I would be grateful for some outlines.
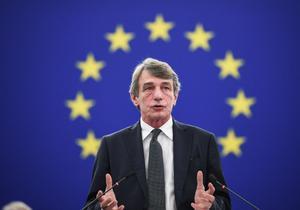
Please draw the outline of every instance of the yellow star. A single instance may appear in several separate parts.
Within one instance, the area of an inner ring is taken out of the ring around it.
[[[90,155],[96,156],[96,155],[101,144],[101,139],[97,139],[93,131],[88,131],[88,133],[86,139],[78,139],[77,141],[77,145],[79,145],[82,149],[81,155],[83,158],[87,158]]]
[[[87,56],[86,61],[82,62],[77,62],[77,68],[79,68],[82,72],[81,76],[81,80],[84,81],[88,79],[90,77],[97,81],[97,80],[101,79],[100,71],[105,65],[106,64],[102,61],[96,61],[93,54],[91,53],[90,52]]]
[[[71,109],[71,119],[73,120],[80,116],[84,118],[84,119],[88,119],[90,118],[89,109],[95,105],[95,102],[92,100],[86,100],[81,92],[78,92],[75,100],[67,100],[66,105],[68,107]]]
[[[187,32],[185,33],[185,37],[191,41],[190,46],[191,47],[189,47],[191,51],[195,51],[197,48],[201,48],[205,50],[205,51],[209,51],[210,49],[209,43],[208,43],[210,39],[212,39],[214,36],[213,32],[209,31],[205,31],[202,25],[198,24],[197,24],[194,32]]]
[[[159,38],[163,39],[165,41],[169,41],[170,39],[169,34],[169,30],[173,28],[174,26],[175,25],[171,22],[165,22],[163,16],[161,15],[157,15],[154,22],[147,22],[145,25],[145,27],[151,31],[150,40],[150,41],[154,41],[158,39]]]
[[[225,156],[226,156],[231,153],[235,154],[236,156],[240,156],[242,153],[240,147],[241,145],[245,143],[245,137],[237,137],[233,129],[229,129],[226,137],[220,137],[218,138],[219,144],[223,146],[222,155]]]
[[[113,33],[107,33],[105,37],[107,37],[105,38],[111,42],[110,49],[110,51],[114,52],[119,49],[121,49],[126,52],[128,52],[130,49],[129,43],[128,42],[132,40],[134,38],[134,34],[132,33],[125,33],[122,25],[116,27],[116,31]]]
[[[255,98],[246,98],[245,94],[243,90],[239,90],[237,94],[236,98],[228,98],[227,100],[227,104],[229,104],[233,109],[231,113],[232,118],[233,117],[237,117],[240,114],[244,114],[245,116],[249,118],[252,114],[250,108],[256,101]]]
[[[215,61],[215,65],[221,69],[219,76],[223,79],[230,75],[236,79],[239,79],[240,75],[238,69],[239,67],[243,66],[244,62],[242,59],[234,59],[233,54],[229,51],[227,51],[224,59],[218,59]]]

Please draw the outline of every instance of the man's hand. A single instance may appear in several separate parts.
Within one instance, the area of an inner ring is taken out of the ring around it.
[[[213,195],[215,191],[215,189],[212,183],[209,183],[208,185],[208,189],[206,192],[203,183],[203,175],[202,171],[198,171],[197,176],[197,187],[194,198],[194,202],[190,205],[196,210],[208,210],[212,205],[215,199],[215,198]]]
[[[100,198],[98,199],[99,201],[100,207],[105,210],[122,210],[124,209],[124,205],[118,206],[116,198],[113,190],[111,190],[108,192]],[[110,174],[106,174],[106,190],[110,189],[112,186],[112,178]],[[98,197],[100,197],[103,193],[102,191],[98,191],[97,196]]]

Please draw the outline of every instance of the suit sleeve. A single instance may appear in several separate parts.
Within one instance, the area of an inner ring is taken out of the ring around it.
[[[95,160],[93,169],[92,180],[88,195],[87,200],[85,205],[95,199],[98,191],[101,190],[104,192],[106,186],[105,179],[105,174],[110,172],[109,155],[107,145],[107,139],[104,137],[101,142],[101,145],[99,149]],[[91,205],[88,209],[89,210],[100,210],[99,202],[94,203],[96,204]]]
[[[208,174],[213,174],[220,182],[225,184],[226,185],[224,177],[222,172],[220,159],[218,150],[215,137],[214,135],[211,135],[209,143],[208,164]],[[219,186],[213,183],[216,190],[214,195],[215,197],[215,202],[214,202],[212,207],[210,208],[213,210],[230,210],[231,208],[231,204],[229,195],[227,191],[223,189]]]

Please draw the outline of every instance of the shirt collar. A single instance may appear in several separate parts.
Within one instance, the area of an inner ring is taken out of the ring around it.
[[[164,134],[170,139],[172,140],[173,138],[173,124],[172,115],[169,120],[158,129],[161,129]],[[151,132],[154,128],[143,121],[141,117],[140,122],[142,133],[142,139],[144,140],[149,136]]]

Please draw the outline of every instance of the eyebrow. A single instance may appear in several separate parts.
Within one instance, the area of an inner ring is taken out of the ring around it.
[[[146,88],[153,86],[155,84],[152,82],[146,82],[148,83],[144,83],[142,87],[143,90]]]
[[[143,86],[143,87],[153,85],[155,84],[152,82],[146,82],[148,83],[144,83]],[[171,82],[162,82],[161,85],[171,85]]]
[[[148,83],[144,83],[143,86],[153,85],[155,83],[151,82],[146,82]]]
[[[171,82],[162,82],[163,85],[171,85]]]

